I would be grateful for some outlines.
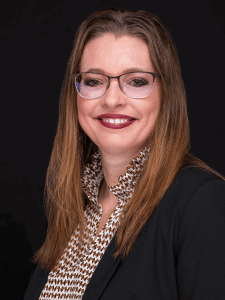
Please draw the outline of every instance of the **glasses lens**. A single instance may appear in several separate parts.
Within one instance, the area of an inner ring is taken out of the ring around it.
[[[121,78],[121,86],[124,92],[128,97],[135,98],[143,98],[148,96],[151,94],[153,87],[154,79],[152,75],[148,73],[144,73],[140,72],[141,73],[132,73],[124,74]]]
[[[90,73],[84,73],[76,76],[75,82],[76,88],[79,94],[83,97],[89,99],[93,99],[101,97],[105,92],[107,88],[108,82],[108,78],[105,76],[100,74]]]

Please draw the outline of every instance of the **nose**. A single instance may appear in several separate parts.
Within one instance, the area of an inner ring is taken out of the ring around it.
[[[126,105],[127,101],[127,96],[124,94],[119,85],[119,82],[117,78],[112,78],[111,77],[109,86],[106,92],[101,98],[102,104],[106,105],[109,107],[115,107],[119,105]]]

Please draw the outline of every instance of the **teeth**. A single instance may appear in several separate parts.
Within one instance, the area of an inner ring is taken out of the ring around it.
[[[102,119],[103,121],[108,122],[113,124],[117,124],[124,123],[130,121],[129,119],[120,119],[122,118],[116,119],[111,119],[113,118],[109,119]]]

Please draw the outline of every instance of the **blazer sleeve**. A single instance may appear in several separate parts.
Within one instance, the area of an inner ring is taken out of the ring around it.
[[[179,298],[181,300],[213,300],[211,299],[221,300],[225,300],[225,182],[221,179],[214,179],[207,181],[194,191],[185,208],[181,216],[179,231],[177,242],[177,279]]]

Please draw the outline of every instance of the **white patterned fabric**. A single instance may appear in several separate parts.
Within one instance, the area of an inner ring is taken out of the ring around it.
[[[78,239],[79,227],[75,230],[55,270],[50,272],[46,283],[38,300],[55,299],[81,299],[92,276],[106,249],[114,236],[118,228],[124,213],[124,208],[131,197],[133,193],[135,184],[137,180],[144,164],[147,159],[151,149],[146,147],[144,150],[140,151],[138,156],[131,161],[126,173],[118,178],[118,185],[108,188],[114,195],[118,197],[118,204],[116,208],[97,237],[95,238],[98,227],[102,214],[102,208],[98,201],[99,187],[104,176],[102,168],[101,157],[99,150],[91,156],[91,162],[87,164],[84,170],[82,178],[82,186],[89,200],[85,210],[85,216],[87,225],[81,245],[80,249],[78,249]]]

